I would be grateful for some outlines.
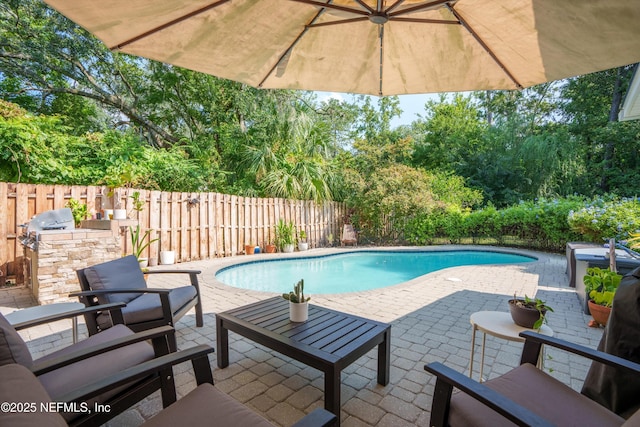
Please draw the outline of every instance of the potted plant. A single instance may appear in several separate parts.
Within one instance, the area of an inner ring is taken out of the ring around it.
[[[265,252],[268,253],[275,253],[276,251],[276,245],[271,242],[270,242],[265,245]]]
[[[299,251],[304,251],[308,250],[307,236],[305,230],[300,230],[299,234],[298,247]]]
[[[276,238],[276,244],[282,252],[289,253],[294,251],[295,237],[295,225],[291,222],[286,222],[281,218],[276,225],[275,232]]]
[[[137,225],[135,228],[130,226],[129,229],[131,234],[132,252],[136,257],[142,269],[148,266],[148,258],[142,256],[143,252],[154,242],[159,240],[158,238],[150,239],[150,235],[152,231],[149,229],[142,233],[140,225]]]
[[[553,309],[543,301],[537,298],[532,299],[525,295],[524,299],[518,299],[514,294],[514,298],[508,301],[512,318],[517,325],[527,328],[534,329],[540,329],[547,320],[546,315],[548,311],[553,312]]]
[[[596,327],[600,325],[605,326],[608,320],[614,297],[623,276],[608,269],[602,269],[598,267],[589,267],[583,279],[586,293],[589,299],[588,304],[593,320],[589,325]]]
[[[246,245],[245,246],[245,255],[253,255],[255,251],[256,246],[255,243],[252,242]]]
[[[289,301],[290,319],[293,322],[305,322],[308,318],[308,302],[310,297],[305,298],[304,291],[304,282],[302,278],[299,282],[294,285],[293,291],[282,295],[284,299]]]

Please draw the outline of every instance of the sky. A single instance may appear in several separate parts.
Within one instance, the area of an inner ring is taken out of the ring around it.
[[[418,118],[417,114],[425,115],[425,109],[424,107],[428,100],[436,100],[439,98],[439,94],[421,94],[417,95],[402,95],[398,97],[400,101],[400,108],[403,112],[400,117],[394,118],[391,123],[391,127],[394,128],[403,125],[409,125]],[[353,95],[340,93],[324,92],[316,92],[319,102],[329,98],[333,98],[344,101],[350,101],[353,99]],[[374,104],[376,101],[375,96],[374,98]]]

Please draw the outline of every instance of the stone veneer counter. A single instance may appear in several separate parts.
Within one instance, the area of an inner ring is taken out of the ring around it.
[[[82,222],[82,228],[70,230],[44,230],[39,233],[37,246],[35,250],[25,248],[25,255],[29,270],[30,283],[33,293],[40,304],[72,301],[67,294],[80,290],[76,270],[117,258],[121,256],[121,228],[138,223],[132,220],[116,221],[91,220]]]

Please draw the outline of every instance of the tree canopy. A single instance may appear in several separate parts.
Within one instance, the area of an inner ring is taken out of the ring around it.
[[[125,184],[147,188],[182,191],[218,191],[244,195],[321,200],[344,200],[359,210],[362,221],[375,221],[375,215],[407,216],[413,207],[466,209],[489,205],[500,207],[541,197],[611,193],[634,195],[640,191],[640,123],[617,121],[617,111],[627,89],[633,65],[541,85],[521,91],[491,91],[466,94],[443,94],[439,100],[426,103],[423,115],[408,126],[393,129],[389,123],[400,113],[398,97],[375,98],[359,96],[350,101],[330,100],[320,101],[314,93],[301,91],[259,90],[242,84],[156,62],[109,51],[100,41],[37,0],[8,0],[0,3],[0,100],[0,180],[76,184]]]

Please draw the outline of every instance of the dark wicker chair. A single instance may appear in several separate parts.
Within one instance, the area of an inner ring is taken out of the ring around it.
[[[519,335],[526,339],[521,359],[521,365],[505,374],[481,384],[456,371],[437,362],[426,365],[425,369],[437,377],[432,405],[430,426],[440,427],[451,426],[500,426],[504,425],[535,426],[640,426],[640,410],[626,420],[535,367],[543,344],[561,349],[625,371],[631,376],[640,376],[640,365],[612,355],[558,339],[527,331]],[[454,387],[461,391],[452,395]]]
[[[148,288],[143,273],[135,256],[131,255],[89,267],[76,271],[82,291],[73,293],[69,296],[75,296],[88,307],[117,302],[122,302],[127,305],[122,310],[125,325],[135,332],[166,325],[172,326],[191,309],[195,307],[196,323],[198,327],[203,326],[203,317],[198,278],[199,270],[151,270],[145,274],[188,274],[190,278],[190,285],[167,289]],[[106,313],[98,312],[84,316],[90,336],[112,326],[110,317]],[[175,341],[171,346],[172,352],[176,350]]]

